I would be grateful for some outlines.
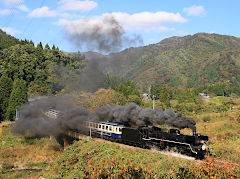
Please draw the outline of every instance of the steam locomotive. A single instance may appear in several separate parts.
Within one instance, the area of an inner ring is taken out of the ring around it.
[[[115,123],[103,122],[93,122],[87,121],[83,124],[82,124],[85,129],[85,132],[81,131],[81,132],[76,129],[68,129],[67,134],[73,137],[77,138],[78,134],[86,134],[92,136],[90,137],[102,138],[109,141],[121,143],[134,146],[148,149],[155,148],[161,150],[165,150],[174,151],[186,155],[194,157],[197,159],[204,159],[205,155],[210,154],[210,152],[207,146],[208,136],[200,135],[193,131],[193,135],[185,135],[180,133],[180,130],[176,129],[171,129],[167,132],[158,127],[154,126],[144,126],[136,128],[127,127],[123,125]],[[55,110],[50,110],[44,114],[48,116],[48,117],[56,119],[62,112]]]
[[[179,153],[194,157],[197,159],[204,159],[205,155],[209,153],[209,150],[207,146],[208,136],[200,135],[193,131],[193,135],[185,135],[180,133],[180,130],[176,129],[171,129],[167,132],[163,131],[161,128],[153,126],[146,126],[135,128],[131,128],[121,125],[113,123],[103,122],[98,123],[92,122],[86,122],[86,127],[89,128],[90,134],[91,136],[96,137],[103,138],[103,139],[112,141],[143,148],[147,148],[149,149],[153,147],[157,148],[161,150],[172,150]]]

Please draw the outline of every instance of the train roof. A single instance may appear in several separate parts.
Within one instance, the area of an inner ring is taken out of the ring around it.
[[[105,122],[100,122],[100,124],[110,125],[113,126],[124,127],[124,125],[119,124],[115,123]]]

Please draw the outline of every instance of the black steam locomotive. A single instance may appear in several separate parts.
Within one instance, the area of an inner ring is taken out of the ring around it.
[[[148,127],[140,127],[135,129],[123,126],[118,124],[105,122],[98,123],[92,122],[87,122],[87,126],[90,130],[91,136],[96,137],[100,137],[104,139],[143,148],[150,148],[154,147],[161,150],[171,150],[190,156],[192,156],[198,159],[203,159],[208,152],[209,154],[209,150],[206,144],[208,140],[208,136],[200,135],[193,131],[193,135],[185,135],[180,133],[180,130],[176,129],[171,129],[167,132],[165,132],[160,128],[154,126]]]
[[[97,137],[116,142],[143,148],[156,148],[160,150],[166,150],[173,151],[200,159],[204,159],[205,155],[209,153],[209,150],[207,146],[208,136],[199,135],[194,130],[192,135],[185,135],[180,133],[180,130],[176,129],[171,129],[167,132],[163,131],[161,128],[153,126],[146,126],[135,128],[131,128],[120,124],[105,122],[92,122],[88,121],[81,125],[81,131],[76,127],[75,129],[71,128],[66,129],[66,134],[71,136],[77,138],[78,134],[88,134],[93,137]],[[48,117],[53,118],[57,118],[60,112],[55,110],[50,110],[45,113]]]

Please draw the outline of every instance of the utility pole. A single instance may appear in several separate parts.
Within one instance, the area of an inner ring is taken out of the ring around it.
[[[155,97],[157,96],[154,95],[152,96],[153,100],[153,111],[155,108]]]

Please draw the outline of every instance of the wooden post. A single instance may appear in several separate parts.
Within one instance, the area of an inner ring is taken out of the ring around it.
[[[63,140],[64,142],[64,148],[68,146],[69,145],[68,141],[66,137],[65,136]]]
[[[0,135],[2,135],[2,130],[3,132],[2,126],[1,124],[0,127]]]

